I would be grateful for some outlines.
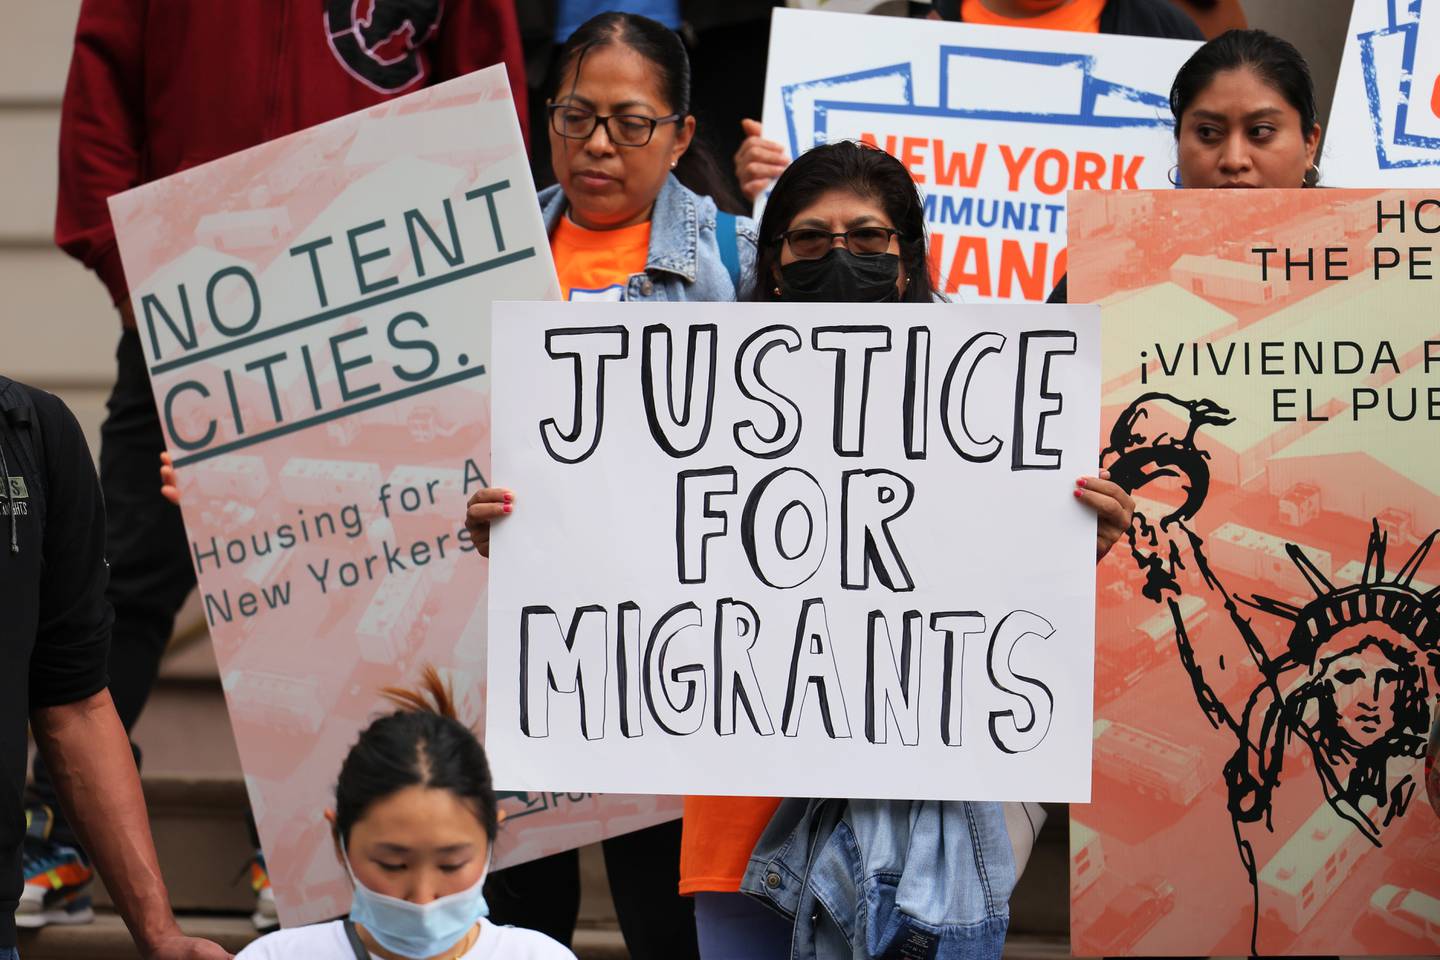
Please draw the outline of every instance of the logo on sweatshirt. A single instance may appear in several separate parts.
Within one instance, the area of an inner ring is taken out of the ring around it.
[[[420,49],[438,27],[444,0],[325,0],[325,28],[331,49],[346,71],[361,82],[381,93],[397,93],[422,83],[429,69]]]
[[[9,482],[8,497],[0,494],[0,517],[9,515],[13,504],[14,516],[28,516],[28,489],[24,478],[17,476],[9,476]]]

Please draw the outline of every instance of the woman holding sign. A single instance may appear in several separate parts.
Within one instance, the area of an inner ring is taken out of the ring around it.
[[[815,148],[781,174],[764,212],[752,300],[763,301],[840,302],[928,302],[939,299],[931,286],[922,202],[903,164],[882,151],[847,142]],[[894,909],[866,917],[885,896],[861,895],[854,903],[834,905],[853,919],[845,930],[824,911],[801,929],[738,890],[763,897],[789,916],[804,895],[782,881],[778,871],[805,875],[805,848],[826,843],[825,807],[813,801],[687,797],[681,887],[697,894],[697,924],[704,958],[786,957],[793,939],[811,943],[818,957],[851,956],[845,944],[864,928],[876,936],[889,929],[891,945],[918,934],[904,932],[909,919]],[[927,915],[968,930],[969,946],[998,957],[1008,915],[1009,887],[1002,878],[1019,876],[1044,813],[1037,804],[868,802],[839,804],[856,837],[908,836],[911,858],[923,847],[945,876],[917,876],[905,850],[855,847],[854,876],[888,889],[916,881],[932,891]],[[1129,525],[1133,501],[1103,474],[1079,479],[1073,495],[1097,513],[1097,562]],[[962,864],[941,855],[942,836],[959,828],[971,839]],[[942,902],[957,885],[986,893]],[[954,930],[937,934],[938,956],[946,956]],[[1012,870],[975,871],[975,863],[1013,864]],[[882,861],[888,880],[870,875]]]
[[[930,302],[936,299],[928,270],[922,203],[902,164],[881,150],[841,142],[807,152],[782,175],[766,209],[749,298],[756,301],[843,302]],[[708,959],[790,957],[792,937],[815,943],[819,956],[851,956],[838,945],[856,932],[830,923],[795,925],[792,897],[797,889],[780,881],[780,870],[791,876],[805,876],[805,852],[824,842],[819,821],[807,813],[807,802],[756,798],[687,797],[683,846],[680,857],[681,891],[693,895],[701,955]],[[981,955],[998,955],[1003,941],[1010,887],[1028,857],[1040,808],[1035,805],[985,803],[833,802],[828,807],[891,835],[887,825],[909,823],[910,850],[917,850],[939,869],[906,862],[905,850],[863,848],[856,872],[882,859],[899,875],[930,890],[935,910],[949,922],[979,930]],[[1103,475],[1079,479],[1073,496],[1098,513],[1096,556],[1103,556],[1129,525],[1133,503]],[[488,552],[489,523],[512,512],[516,497],[508,490],[493,488],[475,493],[467,510],[467,526],[480,552]],[[941,835],[970,837],[959,860],[948,859],[941,850]],[[779,839],[805,837],[772,850],[756,848],[762,834]],[[850,904],[871,930],[882,930],[887,918],[865,917],[861,903]],[[747,891],[770,899],[776,910],[739,893],[743,878]],[[993,864],[988,876],[974,870],[980,860]],[[958,889],[965,894],[942,903],[935,899]],[[983,915],[971,916],[965,911],[978,902]],[[786,862],[786,851],[798,852],[800,862]]]
[[[547,106],[553,169],[558,182],[539,195],[564,298],[571,300],[630,300],[707,301],[736,299],[741,278],[754,262],[754,222],[719,210],[716,200],[733,204],[717,164],[695,140],[696,120],[689,112],[690,70],[686,51],[678,35],[655,21],[633,14],[609,12],[586,21],[563,46],[560,83]]]
[[[567,300],[652,301],[733,301],[756,256],[754,222],[719,210],[715,197],[724,202],[728,191],[718,166],[695,140],[696,119],[690,114],[690,64],[679,35],[653,20],[630,13],[607,12],[588,20],[570,37],[560,52],[560,80],[547,107],[552,164],[558,183],[539,194],[563,295]],[[691,902],[677,894],[680,828],[672,822],[608,840],[603,845],[616,911],[632,957],[678,960],[696,956]],[[496,873],[488,888],[498,918],[533,927],[567,942],[574,928],[579,904],[578,854],[572,851]]]
[[[1312,79],[1306,59],[1290,42],[1259,30],[1231,30],[1198,49],[1177,73],[1170,95],[1177,149],[1177,163],[1171,177],[1180,188],[1306,188],[1318,185],[1317,155],[1321,134]],[[1049,299],[1053,303],[1068,302],[1068,278],[1062,278]]]

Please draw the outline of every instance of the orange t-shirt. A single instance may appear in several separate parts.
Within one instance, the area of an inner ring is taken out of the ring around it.
[[[684,812],[680,866],[680,894],[687,895],[704,892],[733,893],[738,891],[752,851],[779,804],[780,799],[741,797],[686,796],[684,800]]]
[[[981,0],[962,0],[961,17],[964,22],[987,25],[1014,26],[1077,32],[1099,33],[1100,19],[1107,0],[1074,0],[1050,11],[1031,17],[1015,18],[999,15],[986,8]]]
[[[643,271],[647,262],[651,227],[650,221],[619,229],[596,231],[581,227],[565,216],[559,222],[551,238],[551,247],[564,300],[583,300],[623,301],[630,276]]]

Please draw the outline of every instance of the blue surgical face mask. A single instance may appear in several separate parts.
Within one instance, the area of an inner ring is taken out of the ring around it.
[[[346,868],[354,886],[350,920],[365,929],[381,947],[393,953],[421,960],[441,954],[461,941],[475,924],[490,913],[483,895],[483,887],[489,868],[488,855],[486,866],[479,879],[468,889],[420,905],[370,890],[357,879],[350,865],[347,851],[345,855]]]

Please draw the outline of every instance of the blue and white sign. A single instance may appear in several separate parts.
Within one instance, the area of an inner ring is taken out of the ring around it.
[[[773,18],[764,121],[767,136],[781,141],[793,157],[817,144],[845,139],[867,141],[885,149],[906,164],[925,197],[933,269],[941,291],[968,302],[1042,301],[1066,270],[1067,189],[1155,189],[1169,186],[1175,151],[1168,101],[1170,80],[1198,43],[890,18],[776,9]]]
[[[1322,168],[1322,182],[1333,186],[1362,187],[1430,187],[1440,184],[1440,0],[1356,0],[1331,114]]]

